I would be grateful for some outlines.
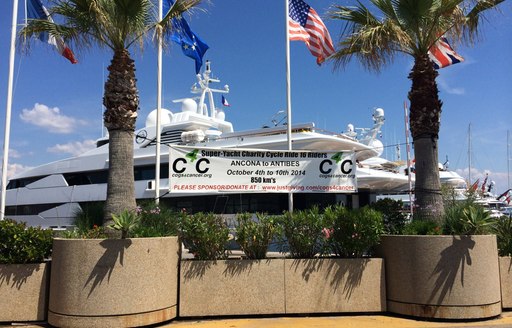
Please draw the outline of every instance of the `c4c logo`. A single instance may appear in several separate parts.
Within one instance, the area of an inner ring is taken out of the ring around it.
[[[330,174],[332,171],[333,161],[329,160],[331,159],[326,159],[321,162],[319,166],[319,169],[322,174]],[[343,174],[349,174],[352,172],[353,168],[353,161],[349,159],[341,161],[340,166],[340,170],[341,170]]]
[[[174,173],[182,173],[186,171],[186,166],[182,164],[187,164],[187,160],[184,158],[178,158],[172,162],[172,169]],[[195,164],[195,168],[196,172],[201,173],[203,174],[208,172],[209,169],[208,166],[210,163],[209,159],[205,158],[202,158],[197,160]]]

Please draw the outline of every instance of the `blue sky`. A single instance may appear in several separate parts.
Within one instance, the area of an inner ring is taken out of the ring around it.
[[[11,126],[9,174],[74,155],[91,147],[102,134],[102,94],[111,55],[108,51],[95,49],[77,54],[78,64],[72,65],[47,45],[37,41],[32,43],[28,55],[17,50]],[[506,0],[499,12],[490,12],[483,26],[481,40],[473,47],[458,47],[457,52],[465,58],[465,62],[440,70],[438,81],[443,106],[439,150],[440,162],[448,155],[451,169],[468,178],[468,130],[471,123],[472,180],[487,174],[497,184],[496,192],[503,192],[507,187],[507,131],[512,131],[512,61],[508,58],[512,52],[512,3]],[[204,56],[211,61],[213,74],[230,86],[230,94],[226,96],[231,105],[225,112],[237,131],[269,124],[275,112],[286,109],[284,0],[247,1],[233,0],[213,0],[188,19],[191,28],[211,47]],[[379,74],[365,71],[357,61],[350,63],[345,70],[335,71],[329,61],[319,68],[303,42],[291,42],[291,74],[292,118],[294,123],[315,122],[317,127],[334,132],[345,131],[348,122],[360,127],[370,127],[373,108],[380,107],[385,110],[386,120],[381,141],[389,146],[383,154],[390,160],[396,159],[394,144],[405,142],[404,131],[403,105],[410,87],[410,81],[407,77],[412,66],[412,58],[400,57]],[[188,96],[189,87],[195,82],[194,61],[183,55],[177,46],[171,44],[164,54],[163,85],[164,107],[176,112],[179,108],[170,100]],[[156,57],[152,41],[148,40],[143,51],[133,49],[140,96],[140,110],[137,128],[142,127],[148,114],[156,105]],[[12,7],[12,1],[0,1],[0,122],[2,139],[4,130]],[[332,4],[354,5],[355,0],[308,0],[309,4],[323,17],[334,41],[338,40],[343,23],[325,18],[326,12]],[[20,0],[18,24],[23,23],[23,0]],[[401,158],[406,158],[403,146]]]

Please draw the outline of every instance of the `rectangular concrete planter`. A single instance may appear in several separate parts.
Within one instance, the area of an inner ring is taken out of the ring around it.
[[[179,245],[177,236],[156,238],[110,239],[54,239],[53,248],[48,321],[52,326],[61,327],[129,327],[149,325],[170,320],[176,317],[177,301]]]
[[[384,261],[379,258],[353,259],[342,259],[326,258],[324,259],[286,259],[285,267],[286,313],[292,314],[321,313],[373,312],[386,312],[386,300],[384,266]]]
[[[50,276],[50,262],[45,263],[27,264],[0,264],[0,322],[13,322],[42,321],[46,320],[48,305],[49,286]]]
[[[231,315],[290,314],[307,313],[374,312],[385,311],[384,265],[382,259],[334,259],[324,258],[299,260],[287,259],[204,261],[187,260],[181,261],[180,278],[180,294],[179,317]]]
[[[500,277],[501,285],[502,307],[505,309],[512,309],[512,257],[499,257]]]
[[[386,262],[386,277],[387,311],[395,313],[425,318],[450,319],[483,319],[499,316],[501,312],[500,278],[499,273],[496,236],[492,235],[448,236],[390,236],[382,236],[379,250]]]
[[[268,259],[266,260],[239,260],[207,261],[185,260],[181,261],[180,278],[180,296],[179,317],[202,316],[233,315],[279,314],[285,313],[284,276],[284,259]]]

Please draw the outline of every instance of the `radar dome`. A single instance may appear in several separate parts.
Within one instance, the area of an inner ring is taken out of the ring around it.
[[[216,114],[216,118],[223,121],[225,120],[225,112],[221,110],[218,110]]]
[[[383,151],[383,144],[380,140],[376,139],[375,139],[370,142],[369,146],[373,148],[378,152],[378,156],[382,155]]]
[[[376,108],[374,112],[373,117],[376,118],[384,117],[384,110],[381,108]]]
[[[172,112],[166,109],[161,108],[161,115],[160,120],[161,124],[168,124],[171,122]],[[146,119],[145,125],[148,126],[156,126],[157,116],[157,109],[155,109],[149,113]]]
[[[197,104],[193,99],[189,98],[182,100],[182,106],[181,108],[182,112],[197,112]]]

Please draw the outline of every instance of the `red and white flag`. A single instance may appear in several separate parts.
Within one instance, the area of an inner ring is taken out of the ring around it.
[[[291,41],[295,40],[304,41],[312,54],[317,58],[317,64],[319,65],[325,61],[325,59],[334,53],[334,49],[331,37],[325,25],[315,10],[302,0],[289,0],[289,15],[288,19],[289,31],[289,37]]]
[[[66,45],[62,38],[51,35],[47,33],[42,33],[38,36],[41,41],[46,42],[56,47],[59,53],[66,58],[73,64],[76,64],[77,62],[72,51]],[[53,23],[53,21],[48,11],[42,4],[41,0],[27,0],[27,17],[30,19],[34,19],[47,20]]]
[[[222,102],[223,106],[229,107],[231,106],[228,102],[226,98],[222,95]]]
[[[428,54],[430,59],[433,63],[435,68],[437,69],[441,68],[464,61],[464,58],[459,55],[453,50],[445,37],[442,37],[429,49]]]

